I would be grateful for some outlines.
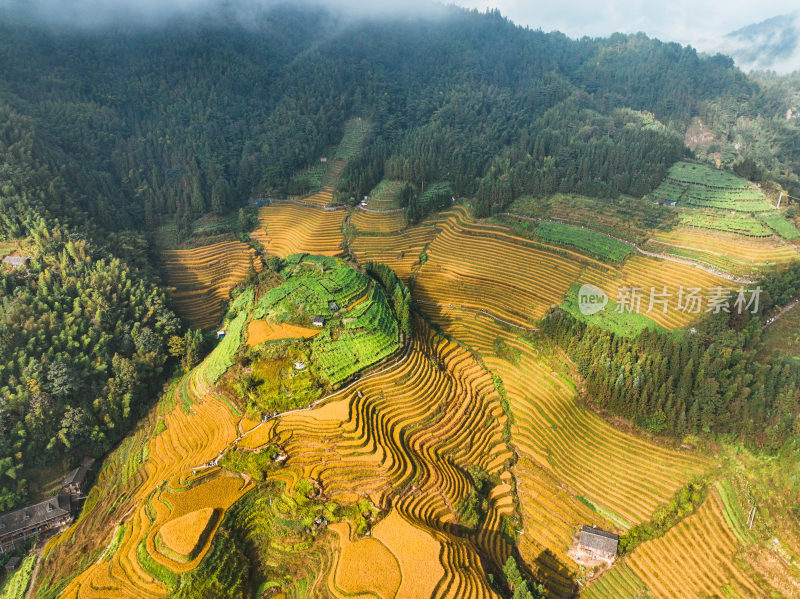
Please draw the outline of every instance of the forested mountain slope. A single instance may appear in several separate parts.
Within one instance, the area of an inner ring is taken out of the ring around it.
[[[58,31],[5,18],[0,44],[0,99],[35,123],[35,136],[68,156],[80,158],[79,174],[71,172],[67,184],[84,194],[78,206],[108,228],[153,226],[159,214],[198,215],[208,210],[223,212],[256,191],[285,189],[289,177],[341,137],[344,120],[358,114],[375,122],[373,145],[347,171],[340,186],[359,193],[369,190],[384,175],[416,182],[449,180],[456,195],[479,195],[488,211],[521,194],[575,191],[610,197],[623,193],[642,195],[657,185],[668,166],[683,154],[683,133],[697,115],[724,140],[739,117],[771,119],[786,112],[779,93],[767,94],[723,57],[700,58],[694,50],[636,35],[577,40],[516,27],[497,13],[481,14],[451,8],[444,18],[377,22],[342,22],[322,11],[275,9],[246,26],[231,16],[184,18],[149,27]],[[788,184],[795,184],[796,149],[764,164]],[[732,166],[747,157],[748,147],[728,156]]]
[[[384,178],[408,181],[416,195],[438,182],[439,199],[454,195],[475,197],[478,216],[502,209],[518,196],[571,191],[608,199],[624,194],[640,196],[657,187],[672,164],[685,155],[684,132],[695,117],[701,118],[723,147],[722,163],[774,178],[799,197],[797,122],[784,120],[787,92],[780,86],[755,83],[724,57],[701,58],[694,50],[637,36],[571,40],[560,34],[520,29],[494,11],[485,14],[450,8],[440,18],[349,22],[317,9],[276,7],[245,24],[221,7],[216,15],[178,18],[147,27],[52,28],[5,11],[0,19],[0,241],[24,241],[35,258],[27,270],[0,274],[2,333],[0,376],[0,487],[0,510],[23,499],[26,485],[22,472],[46,449],[101,454],[119,439],[159,382],[167,356],[167,339],[180,330],[156,285],[143,232],[154,229],[165,216],[187,222],[207,212],[222,214],[243,205],[254,192],[286,193],[294,176],[342,138],[346,120],[359,116],[372,123],[371,133],[337,182],[343,198],[362,196]],[[762,125],[745,131],[751,143],[732,145],[746,123]]]
[[[582,40],[517,27],[496,12],[480,13],[449,7],[428,18],[352,19],[310,7],[271,7],[244,22],[227,2],[209,13],[146,24],[54,28],[5,9],[0,12],[0,252],[32,256],[20,268],[0,267],[0,512],[26,501],[31,478],[57,475],[86,454],[106,457],[77,524],[48,544],[33,591],[38,597],[153,596],[330,596],[421,580],[435,596],[572,597],[595,575],[565,552],[580,524],[592,522],[621,534],[623,560],[588,597],[642,596],[650,588],[700,588],[709,595],[782,588],[799,555],[794,457],[773,473],[772,457],[797,454],[799,368],[791,356],[772,356],[767,326],[798,294],[796,207],[772,207],[781,191],[800,198],[800,119],[785,118],[797,97],[796,80],[746,77],[729,59],[636,35]],[[743,319],[721,315],[703,324],[678,311],[599,325],[567,315],[573,293],[585,281],[614,296],[613,286],[719,285],[767,274],[763,314]],[[698,524],[725,533],[685,554],[698,564],[722,547],[717,564],[738,564],[720,576],[673,568],[667,581],[653,556]],[[285,260],[309,270],[307,294],[316,300],[301,310],[284,299]],[[203,332],[186,329],[168,307],[207,307],[196,327],[212,327],[215,349],[203,360]],[[311,386],[316,342],[359,352],[325,353],[328,378],[342,388]],[[171,301],[156,267],[171,258],[176,291]],[[753,499],[761,513],[755,532],[742,533]],[[742,574],[738,565],[745,550],[764,559]],[[433,559],[418,560],[405,549],[414,537]],[[379,576],[363,582],[348,568],[363,563]],[[762,184],[758,186],[693,159],[693,154]],[[336,285],[332,263],[359,285]],[[272,418],[287,405],[305,407],[312,398],[322,404]],[[172,252],[161,251],[171,231],[183,236]],[[764,470],[749,477],[749,450]],[[771,562],[779,538],[785,562]],[[588,407],[617,418],[612,426]],[[256,195],[260,208],[239,211]],[[177,535],[188,521],[196,535]]]

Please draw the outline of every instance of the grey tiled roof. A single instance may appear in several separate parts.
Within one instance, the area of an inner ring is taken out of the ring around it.
[[[2,260],[3,263],[9,264],[16,267],[21,266],[27,263],[31,258],[31,256],[23,255],[8,255],[10,256],[5,256]]]
[[[77,484],[81,485],[84,481],[87,473],[89,469],[82,465],[75,469],[68,474],[63,483],[64,488],[65,487],[72,484]]]
[[[10,534],[43,524],[51,520],[70,515],[70,498],[66,495],[58,495],[32,505],[0,515],[0,538]]]
[[[596,528],[590,526],[584,525],[581,531],[580,543],[584,546],[593,551],[612,555],[616,555],[619,538],[618,535]]]

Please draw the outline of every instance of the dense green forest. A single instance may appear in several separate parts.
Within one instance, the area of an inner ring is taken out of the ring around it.
[[[542,330],[566,349],[586,383],[588,394],[598,407],[629,419],[645,430],[678,438],[699,434],[739,440],[761,448],[776,450],[792,437],[800,434],[800,365],[779,355],[765,355],[762,340],[762,319],[745,311],[741,316],[737,310],[709,315],[691,330],[676,333],[646,330],[634,338],[615,334],[594,326],[587,326],[559,308],[543,319]],[[783,271],[772,274],[763,280],[760,314],[767,314],[772,308],[785,306],[800,294],[800,267],[796,264]]]
[[[800,148],[795,142],[799,123],[782,118],[798,88],[781,80],[747,78],[726,57],[701,57],[692,49],[638,35],[579,40],[517,27],[499,14],[449,8],[441,19],[345,22],[321,10],[274,7],[244,25],[222,7],[217,15],[179,18],[147,27],[53,28],[0,9],[0,241],[25,240],[33,259],[28,269],[0,273],[0,511],[26,498],[25,470],[43,463],[52,452],[101,454],[123,435],[165,378],[170,336],[184,334],[158,286],[146,237],[166,216],[184,224],[205,213],[225,214],[242,206],[253,192],[286,193],[292,175],[313,162],[342,136],[345,120],[359,115],[375,125],[361,152],[350,161],[339,183],[341,196],[361,197],[383,178],[406,180],[402,200],[412,221],[444,205],[452,195],[474,197],[479,215],[500,210],[518,196],[573,192],[604,198],[645,194],[657,186],[672,163],[687,155],[682,136],[693,118],[699,116],[718,138],[727,167],[746,165],[758,176],[774,178],[800,198]],[[690,405],[686,405],[686,431],[701,426]],[[656,402],[660,387],[647,397]]]
[[[145,29],[117,28],[57,31],[7,18],[0,28],[0,99],[33,122],[36,136],[68,156],[80,157],[80,168],[63,173],[66,183],[82,191],[77,205],[105,227],[151,227],[162,213],[188,219],[208,211],[225,212],[258,191],[285,192],[291,174],[316,160],[342,133],[344,120],[359,114],[376,124],[365,152],[352,161],[339,185],[358,198],[384,177],[409,181],[420,193],[427,182],[448,181],[456,195],[478,197],[483,211],[497,210],[519,195],[542,195],[559,191],[606,197],[646,194],[660,182],[668,166],[684,155],[683,135],[692,118],[699,115],[725,145],[725,160],[733,167],[749,157],[763,174],[773,176],[800,193],[796,173],[800,160],[784,115],[792,90],[765,81],[759,84],[736,69],[727,57],[700,58],[695,50],[638,35],[576,40],[517,27],[494,11],[487,14],[450,8],[446,18],[345,24],[320,10],[275,8],[245,27],[225,12],[215,18],[186,17]],[[773,130],[749,127],[750,144],[732,145],[744,123],[770,123]]]
[[[164,293],[154,284],[144,238],[132,232],[104,234],[80,213],[81,194],[71,177],[81,177],[78,164],[37,138],[32,121],[2,107],[0,131],[0,239],[24,238],[23,250],[33,257],[26,269],[0,269],[0,512],[27,498],[26,472],[29,467],[52,465],[66,457],[75,460],[84,454],[102,455],[121,439],[159,390],[167,355],[166,338],[180,331],[180,323],[167,307]],[[88,182],[81,193],[103,195]],[[67,227],[58,217],[75,224]]]

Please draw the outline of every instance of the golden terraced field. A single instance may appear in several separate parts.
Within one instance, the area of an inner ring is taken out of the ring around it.
[[[669,254],[696,260],[715,268],[744,276],[755,276],[758,270],[768,266],[781,265],[798,258],[798,249],[777,237],[754,238],[728,233],[707,231],[689,228],[682,228],[671,231],[656,233],[645,247],[650,251]]]
[[[635,524],[643,522],[693,476],[704,471],[711,465],[702,458],[666,450],[619,431],[576,403],[576,390],[564,365],[568,359],[542,340],[530,343],[486,316],[439,309],[429,313],[445,332],[458,338],[478,352],[489,369],[503,379],[513,416],[512,442],[520,457],[513,470],[522,511],[524,534],[518,538],[520,552],[555,596],[567,597],[576,590],[572,581],[577,573],[576,565],[565,554],[571,538],[580,525],[589,522],[620,532]],[[494,354],[499,339],[518,353],[515,364]],[[596,507],[595,512],[587,507],[587,502]]]
[[[405,216],[404,212],[372,212],[360,209],[356,209],[350,221],[358,233],[378,233],[383,234],[398,231],[405,227]]]
[[[229,299],[230,288],[245,280],[248,270],[252,264],[257,271],[261,271],[261,263],[253,249],[243,242],[237,241],[228,241],[191,249],[169,250],[162,251],[167,284],[175,288],[173,295],[177,312],[196,328],[210,328],[217,325],[222,315],[222,304]]]
[[[719,496],[712,492],[698,510],[669,531],[663,537],[641,544],[628,558],[587,588],[583,595],[588,599],[635,599],[643,595],[645,588],[655,599],[694,599],[698,597],[741,597],[754,598],[771,596],[754,581],[752,575],[742,569],[738,542],[722,516],[723,508]]]
[[[282,257],[301,252],[330,256],[339,255],[342,251],[343,238],[342,227],[347,214],[344,210],[328,211],[317,208],[285,202],[260,209],[257,230],[251,234],[252,238],[262,244],[267,254],[273,254]]]
[[[690,480],[717,467],[707,456],[667,448],[616,428],[582,405],[581,383],[565,354],[535,330],[536,320],[560,303],[575,282],[592,282],[613,296],[617,286],[731,286],[730,282],[693,266],[636,255],[614,268],[572,251],[520,238],[505,227],[473,220],[464,207],[456,207],[401,231],[363,212],[350,217],[356,232],[349,247],[357,260],[386,262],[409,284],[421,315],[415,316],[415,333],[406,351],[329,395],[315,408],[291,411],[262,423],[258,415],[242,418],[208,371],[220,367],[217,351],[170,389],[168,407],[156,407],[145,424],[107,460],[81,520],[47,546],[48,564],[75,564],[76,552],[92,557],[69,573],[53,566],[53,580],[80,572],[63,589],[63,597],[167,597],[169,588],[153,574],[154,564],[176,575],[192,571],[207,555],[223,517],[256,482],[218,467],[202,468],[235,443],[245,453],[278,446],[286,462],[268,472],[267,483],[291,490],[303,481],[313,481],[325,501],[344,507],[369,502],[380,516],[367,537],[356,533],[352,521],[332,522],[308,554],[318,570],[310,580],[283,585],[277,597],[321,596],[413,599],[418,597],[499,598],[488,581],[514,553],[553,597],[638,598],[646,587],[654,597],[760,597],[763,591],[739,560],[740,544],[726,523],[718,495],[713,490],[699,509],[660,538],[644,543],[582,592],[577,582],[585,573],[566,553],[580,525],[590,523],[621,533],[647,521]],[[284,202],[260,210],[255,238],[269,254],[283,256],[301,252],[334,256],[343,252],[346,212]],[[241,272],[214,261],[215,249],[237,265],[251,254],[246,245],[219,245],[168,254],[173,279],[189,290],[191,270],[219,302]],[[476,525],[465,520],[463,506],[470,500],[475,470],[485,472],[491,483],[482,519]],[[241,336],[243,342],[255,343],[315,332],[298,327],[255,322]],[[687,325],[691,316],[673,313],[651,317],[669,329]],[[702,245],[702,239],[664,236],[660,239]],[[122,532],[120,543],[105,555],[117,525]],[[786,248],[762,246],[763,256],[775,257]],[[198,302],[185,307],[212,321]],[[98,540],[96,530],[110,533]],[[702,251],[712,252],[710,239]]]
[[[195,549],[196,557],[189,561],[177,561],[161,553],[156,546],[156,536],[161,529],[177,518],[208,508],[223,512],[252,486],[247,481],[208,468],[201,477],[194,474],[196,468],[212,460],[235,439],[237,418],[205,378],[207,360],[184,378],[171,392],[177,400],[163,417],[166,428],[153,438],[138,436],[130,439],[140,444],[136,452],[128,454],[123,447],[107,461],[88,499],[82,517],[64,534],[52,540],[46,549],[54,575],[58,574],[63,555],[69,554],[95,537],[98,530],[113,532],[117,524],[125,525],[125,534],[115,551],[86,566],[80,573],[70,569],[63,575],[74,576],[60,596],[67,598],[88,598],[127,597],[131,599],[166,597],[166,586],[146,570],[142,563],[143,555],[177,572],[194,569],[210,546],[211,535],[206,538],[202,547]],[[182,398],[192,403],[188,412],[182,408]],[[87,506],[101,506],[93,510]]]

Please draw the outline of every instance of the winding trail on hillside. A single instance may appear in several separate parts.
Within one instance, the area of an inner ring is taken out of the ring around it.
[[[762,325],[761,329],[762,331],[766,329],[771,326],[800,303],[800,298],[797,298],[781,309],[779,311],[775,316],[770,318],[766,323]]]
[[[272,204],[286,203],[290,203],[302,206],[318,209],[322,211],[329,212],[337,211],[346,209],[347,207],[342,205],[328,206],[323,206],[309,202],[304,201],[300,199],[290,198],[283,198],[279,199],[273,199]]]
[[[497,214],[499,216],[506,216],[528,221],[533,222],[551,222],[555,224],[566,224],[573,226],[605,236],[616,241],[630,246],[637,252],[645,256],[681,264],[692,266],[709,274],[717,276],[732,282],[743,284],[755,284],[757,281],[741,277],[737,277],[726,272],[712,267],[701,261],[684,259],[661,253],[645,250],[635,243],[621,238],[580,225],[569,223],[561,220],[529,217],[509,212],[502,212]]]
[[[398,208],[382,210],[368,208],[359,205],[357,208],[365,212],[375,214],[387,214],[398,213],[406,211],[406,208]]]

